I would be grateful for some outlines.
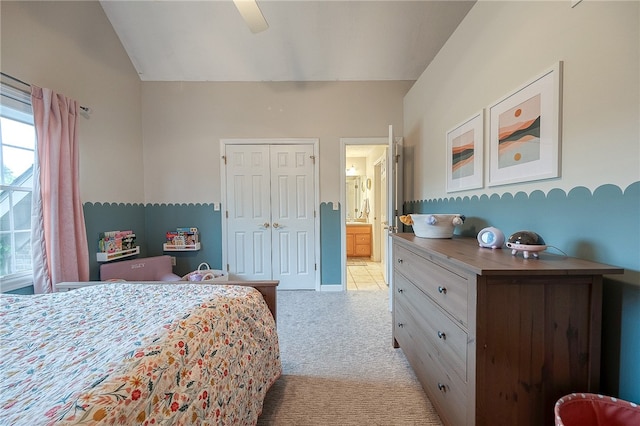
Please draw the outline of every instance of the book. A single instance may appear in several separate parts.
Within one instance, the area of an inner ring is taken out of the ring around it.
[[[166,231],[166,243],[172,245],[194,245],[199,242],[199,234],[197,228],[193,227],[179,227],[174,231]]]
[[[135,240],[136,236],[131,229],[126,231],[108,231],[99,233],[98,248],[98,252],[109,253],[114,253],[120,251],[131,249],[135,247]]]

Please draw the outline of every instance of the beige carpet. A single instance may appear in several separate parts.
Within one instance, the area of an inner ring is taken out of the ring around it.
[[[278,291],[278,324],[283,374],[268,392],[258,425],[438,425],[442,424],[400,349],[393,349],[391,342],[391,315],[388,309],[387,291],[328,292]]]

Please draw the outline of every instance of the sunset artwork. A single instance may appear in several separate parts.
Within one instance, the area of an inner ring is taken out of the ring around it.
[[[505,168],[539,160],[541,156],[540,137],[541,107],[541,95],[538,94],[499,115],[498,124],[498,169]],[[471,155],[473,155],[472,145],[471,147]]]
[[[562,62],[558,62],[552,68],[530,81],[489,107],[490,115],[490,143],[489,186],[493,186],[553,178],[560,176],[560,158],[562,95]]]
[[[475,144],[474,137],[474,130],[472,129],[453,139],[451,156],[452,162],[452,179],[460,179],[474,174],[474,148]]]
[[[484,112],[480,111],[470,118],[457,125],[447,132],[446,139],[446,151],[447,157],[446,170],[447,180],[446,184],[447,192],[452,192],[480,188],[483,186],[483,174]]]

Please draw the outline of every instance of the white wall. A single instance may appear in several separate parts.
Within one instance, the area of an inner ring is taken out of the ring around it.
[[[568,190],[577,186],[584,186],[592,190],[603,184],[615,184],[623,189],[640,179],[640,3],[636,1],[603,1],[585,0],[573,9],[570,1],[518,2],[506,1],[478,1],[446,44],[405,97],[404,110],[405,151],[409,161],[405,166],[405,193],[405,200],[419,200],[446,197],[523,191],[529,193],[536,188],[546,192],[554,188]],[[564,61],[564,105],[561,178],[487,188],[489,115],[485,113],[485,189],[447,194],[445,164],[446,133],[459,123],[508,94],[560,61]]]
[[[340,195],[340,137],[385,137],[388,133],[388,125],[393,124],[398,134],[402,134],[402,101],[413,82],[401,81],[377,82],[295,82],[251,83],[143,82],[142,87],[145,199],[146,203],[202,203],[221,202],[220,175],[220,140],[230,138],[319,138],[320,202],[338,202]]]
[[[3,72],[29,83],[54,90],[78,101],[81,105],[91,107],[93,112],[89,119],[79,119],[81,197],[83,202],[116,202],[134,203],[143,201],[143,188],[140,83],[138,76],[98,1],[65,2],[61,1],[0,1],[1,26],[0,66]]]

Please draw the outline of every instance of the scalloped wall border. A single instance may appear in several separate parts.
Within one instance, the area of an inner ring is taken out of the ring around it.
[[[135,207],[140,206],[144,207],[151,206],[166,206],[170,207],[179,206],[213,206],[215,203],[133,203],[111,202],[87,202],[82,204],[83,206],[104,207]]]
[[[494,193],[460,197],[460,196],[455,197],[435,198],[431,199],[406,201],[404,204],[443,202],[453,201],[457,202],[470,200],[471,201],[478,200],[480,201],[488,199],[492,201],[509,198],[546,198],[559,196],[563,194],[569,198],[578,195],[586,195],[595,196],[606,190],[617,190],[620,195],[633,195],[633,193],[640,193],[640,181],[629,184],[626,189],[622,190],[619,186],[611,184],[605,184],[596,188],[593,192],[586,187],[580,186],[572,188],[568,193],[565,190],[558,188],[551,189],[547,194],[540,190],[535,190],[528,194],[523,191],[516,192],[515,195],[510,192],[506,192],[502,194]]]

